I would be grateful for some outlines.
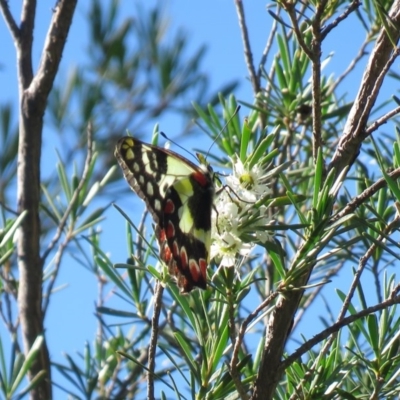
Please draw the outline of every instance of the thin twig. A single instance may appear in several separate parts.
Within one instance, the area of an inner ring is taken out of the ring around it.
[[[19,213],[6,205],[4,202],[0,201],[0,207],[5,208],[3,209],[16,216],[20,215],[19,214]]]
[[[345,208],[336,214],[331,218],[332,222],[336,221],[345,216],[350,214],[369,198],[371,197],[381,189],[388,185],[384,178],[381,178],[369,187],[347,204]],[[395,169],[395,170],[388,174],[391,178],[396,179],[400,177],[400,168]]]
[[[372,134],[372,132],[373,132],[378,129],[378,127],[384,124],[391,118],[396,115],[400,113],[400,106],[398,107],[379,118],[374,122],[365,130],[365,134],[368,136]]]
[[[229,316],[229,320],[228,325],[230,338],[233,345],[235,342],[236,335],[235,314],[235,305],[233,299],[233,295],[232,291],[228,290],[226,296],[227,294],[228,310]],[[230,373],[235,386],[239,395],[240,399],[244,400],[248,400],[249,396],[247,395],[246,391],[241,382],[240,376],[240,372],[238,370],[238,365],[237,361],[238,357],[236,357],[236,362],[231,362],[229,366]]]
[[[61,264],[61,262],[64,252],[70,241],[70,237],[66,237],[62,244],[60,245],[58,250],[55,256],[54,266],[54,270],[50,277],[48,285],[46,289],[46,294],[43,295],[43,304],[42,308],[43,312],[43,315],[46,315],[46,311],[47,311],[51,296],[52,291],[57,277],[58,275]]]
[[[377,243],[384,239],[385,235],[380,235],[375,243],[371,245],[364,256],[360,259],[359,266],[354,276],[351,286],[340,311],[336,323],[326,330],[325,332],[335,327],[325,338],[332,335],[329,339],[324,345],[310,369],[307,372],[304,377],[297,386],[297,389],[300,389],[304,382],[312,377],[320,359],[326,355],[330,348],[332,343],[335,339],[336,335],[332,334],[335,333],[342,327],[347,325],[355,320],[354,315],[346,318],[344,317],[348,309],[354,294],[359,284],[362,274],[369,259],[375,252],[378,246]],[[384,308],[399,301],[399,299],[395,302],[393,302],[393,291],[391,297],[388,301],[392,301],[388,306],[385,301],[385,307],[381,308],[382,303],[366,309],[359,313],[362,317]],[[399,217],[395,217],[395,219],[389,224],[385,230],[386,234],[398,226]],[[346,320],[346,324],[342,325],[343,320]],[[318,341],[324,340],[322,339]]]
[[[239,350],[242,344],[244,336],[246,332],[248,326],[257,316],[262,310],[266,307],[279,295],[279,291],[275,291],[270,294],[255,310],[248,315],[241,325],[239,332],[234,345],[233,352],[231,360],[231,370],[233,365],[237,365],[238,361]]]
[[[322,41],[320,29],[322,11],[325,7],[326,1],[321,1],[318,6],[312,25],[312,29],[313,37],[311,45],[312,57],[311,59],[312,63],[312,137],[313,161],[316,166],[319,152],[322,145],[322,138],[321,134],[322,126],[322,114],[321,105],[322,101],[321,96],[321,43]]]
[[[311,61],[313,58],[313,54],[311,50],[304,41],[302,32],[300,30],[297,19],[295,9],[295,4],[291,2],[285,1],[283,4],[285,11],[287,12],[290,19],[292,23],[292,27],[295,33],[296,38],[300,46],[305,53],[309,58]]]
[[[164,288],[157,279],[156,284],[154,299],[154,309],[153,313],[151,334],[149,346],[148,362],[147,385],[147,400],[154,400],[154,388],[155,366],[156,351],[157,345],[159,325],[159,319],[162,302],[162,296]]]
[[[337,320],[339,321],[343,319],[349,307],[352,298],[359,284],[360,279],[362,274],[369,259],[375,252],[377,248],[380,241],[384,240],[385,236],[389,234],[393,229],[397,229],[400,218],[397,215],[392,222],[386,227],[384,231],[377,239],[369,248],[364,256],[360,260],[358,269],[355,274],[352,284],[341,309]]]
[[[381,303],[374,306],[369,307],[357,313],[345,318],[334,324],[320,333],[316,335],[311,339],[302,345],[294,352],[287,358],[283,361],[281,367],[283,371],[304,354],[308,351],[312,349],[315,345],[319,343],[331,335],[337,332],[342,328],[366,316],[381,310],[383,310],[393,305],[400,303],[400,296],[392,295],[399,291],[400,285],[397,285],[389,299]]]
[[[370,33],[369,32],[365,40],[362,44],[357,54],[352,60],[346,69],[336,80],[329,88],[327,92],[327,97],[334,93],[336,89],[339,85],[355,67],[362,57],[364,57],[367,53],[365,49],[370,43],[370,36],[369,38]]]
[[[321,33],[321,40],[323,41],[331,30],[335,28],[339,23],[345,19],[362,4],[359,0],[354,0],[344,12],[340,15],[331,23],[324,28]]]
[[[248,71],[250,76],[250,80],[252,84],[254,95],[257,95],[260,91],[260,81],[254,67],[253,60],[249,38],[248,33],[248,29],[246,24],[245,19],[243,4],[242,0],[235,0],[236,9],[238,17],[239,25],[241,31],[244,50],[245,59]]]
[[[42,256],[42,261],[44,262],[60,238],[62,234],[66,224],[69,216],[73,209],[77,200],[78,200],[80,192],[85,184],[90,170],[90,165],[92,161],[93,157],[93,136],[92,127],[90,123],[87,130],[87,152],[83,171],[82,176],[72,196],[67,208],[64,213],[58,225],[57,231],[47,248]]]
[[[15,42],[19,41],[20,35],[20,31],[10,11],[8,3],[6,0],[0,0],[0,9],[3,15],[5,21],[8,27]]]
[[[340,265],[335,268],[329,270],[324,277],[324,278],[320,285],[317,287],[315,289],[309,296],[306,301],[298,311],[296,314],[294,321],[293,326],[291,330],[293,332],[300,321],[302,321],[304,313],[309,309],[309,307],[325,286],[325,283],[329,282],[330,278],[336,274],[337,274],[340,269],[344,266],[344,263],[341,263]]]
[[[261,82],[261,78],[262,72],[267,60],[267,58],[276,39],[276,34],[278,21],[275,19],[273,19],[273,23],[271,29],[270,34],[265,47],[262,54],[259,65],[257,75],[258,82]],[[278,5],[278,14],[280,9]]]
[[[367,99],[366,105],[364,110],[365,110],[361,117],[358,125],[355,131],[359,131],[362,135],[363,138],[367,138],[369,135],[366,134],[367,130],[362,131],[358,129],[360,125],[365,113],[369,114],[372,107],[381,88],[384,79],[387,73],[400,53],[400,49],[396,47],[393,51],[390,57],[379,74],[375,82],[370,95]]]

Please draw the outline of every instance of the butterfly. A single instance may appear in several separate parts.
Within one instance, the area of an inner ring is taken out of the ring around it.
[[[215,192],[214,175],[210,166],[203,163],[197,165],[173,151],[145,143],[132,137],[124,137],[118,141],[115,151],[115,155],[126,179],[131,188],[145,201],[146,205],[154,220],[155,226],[155,233],[160,249],[160,258],[168,267],[168,271],[175,279],[181,293],[189,293],[195,286],[206,290],[207,268],[210,257],[211,231],[211,216]]]

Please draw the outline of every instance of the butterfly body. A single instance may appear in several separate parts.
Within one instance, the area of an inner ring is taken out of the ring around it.
[[[155,231],[160,249],[160,258],[167,264],[169,272],[175,278],[182,293],[188,293],[195,287],[206,288],[206,272],[209,261],[209,256],[211,237],[211,213],[215,189],[212,170],[204,164],[198,166],[175,152],[145,143],[131,137],[125,137],[119,140],[115,152],[116,157],[130,186],[145,202],[156,224]]]

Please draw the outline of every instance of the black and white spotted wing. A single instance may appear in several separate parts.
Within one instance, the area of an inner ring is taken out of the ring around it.
[[[168,266],[170,274],[174,276],[182,293],[190,292],[194,286],[206,289],[206,271],[209,260],[209,256],[211,237],[211,216],[213,199],[215,190],[211,168],[204,165],[198,166],[176,153],[159,147],[144,143],[132,137],[125,137],[119,140],[115,151],[115,155],[131,188],[144,200],[156,224],[156,235],[160,248],[160,257]]]

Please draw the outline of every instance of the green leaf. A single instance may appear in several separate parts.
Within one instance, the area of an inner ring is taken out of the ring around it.
[[[35,361],[38,355],[40,349],[43,344],[44,338],[40,334],[36,339],[32,345],[25,359],[23,364],[18,373],[14,381],[10,390],[10,394],[13,394],[15,392],[22,381],[27,375],[30,368]],[[36,376],[36,380],[30,384],[30,388],[37,383],[40,379],[44,378],[44,370],[41,374]]]

